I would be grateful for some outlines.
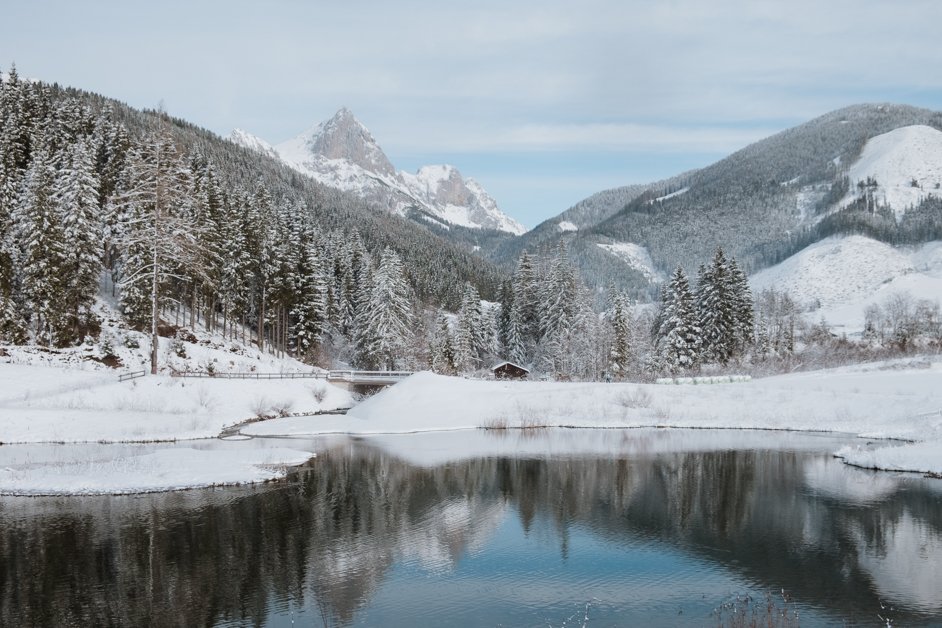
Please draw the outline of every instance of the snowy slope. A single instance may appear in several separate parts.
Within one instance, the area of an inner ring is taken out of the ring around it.
[[[913,125],[899,128],[872,138],[867,142],[859,158],[847,171],[852,188],[840,205],[849,204],[858,194],[857,183],[872,177],[878,184],[874,195],[877,201],[892,208],[898,219],[904,214],[907,208],[917,205],[928,195],[942,196],[942,132],[926,125]]]
[[[915,248],[898,248],[861,236],[832,236],[808,247],[777,265],[761,271],[749,280],[754,293],[770,288],[789,293],[801,307],[813,311],[815,318],[823,317],[831,324],[851,333],[863,329],[864,311],[868,305],[882,302],[895,293],[908,293],[916,299],[942,300],[942,242],[931,242]]]
[[[418,210],[447,223],[472,228],[494,229],[519,235],[527,231],[523,226],[502,212],[493,198],[474,179],[464,179],[456,168],[447,165],[425,166],[414,174],[397,171],[368,129],[347,109],[343,108],[329,120],[316,125],[298,136],[272,147],[263,141],[242,131],[232,132],[232,141],[266,154],[274,154],[288,165],[325,185],[353,193],[390,212],[405,216],[412,210]]]
[[[649,253],[645,247],[633,243],[619,242],[608,244],[598,243],[597,246],[617,257],[627,264],[628,266],[637,271],[651,283],[663,282],[666,278],[657,270]]]
[[[228,139],[233,143],[266,155],[275,159],[280,159],[277,151],[267,142],[256,136],[241,129],[234,129]]]

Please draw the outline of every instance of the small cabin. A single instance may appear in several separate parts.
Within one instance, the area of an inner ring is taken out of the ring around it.
[[[526,379],[529,374],[529,370],[523,367],[513,363],[505,361],[495,365],[492,369],[495,379]]]

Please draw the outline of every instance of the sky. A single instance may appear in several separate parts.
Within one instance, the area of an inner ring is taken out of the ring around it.
[[[942,4],[936,0],[850,1],[791,0],[787,2],[704,0],[465,1],[325,2],[315,0],[118,2],[109,0],[22,2],[0,0],[0,69],[15,63],[20,75],[91,90],[141,108],[163,104],[168,112],[225,136],[238,127],[273,143],[290,139],[346,106],[366,125],[397,168],[412,171],[426,164],[449,163],[481,183],[507,213],[530,228],[595,192],[620,185],[649,182],[709,164],[754,141],[837,108],[861,102],[897,102],[942,110],[942,45],[938,44]]]

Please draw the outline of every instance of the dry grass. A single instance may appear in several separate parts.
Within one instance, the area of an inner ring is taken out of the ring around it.
[[[617,403],[625,408],[638,409],[649,408],[652,402],[652,397],[649,391],[643,388],[635,387],[636,388],[624,391],[617,397]]]
[[[487,430],[507,430],[509,427],[509,423],[506,417],[495,417],[485,421],[482,427]]]

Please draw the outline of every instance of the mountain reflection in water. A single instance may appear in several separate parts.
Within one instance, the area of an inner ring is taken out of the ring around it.
[[[456,625],[562,624],[570,614],[590,603],[590,616],[610,623],[711,624],[710,609],[736,591],[786,590],[802,611],[802,626],[845,619],[874,624],[882,603],[892,605],[892,617],[901,624],[942,622],[942,481],[853,470],[828,455],[836,441],[824,439],[819,446],[776,449],[778,435],[765,436],[768,448],[637,447],[636,439],[658,438],[653,431],[600,432],[590,438],[630,440],[631,455],[618,452],[512,456],[478,456],[427,465],[407,460],[381,440],[349,441],[332,447],[283,484],[129,497],[63,498],[0,498],[0,625],[94,625],[159,626],[320,624],[400,625],[452,623]],[[546,438],[567,438],[564,430]],[[409,438],[397,441],[406,452]]]

